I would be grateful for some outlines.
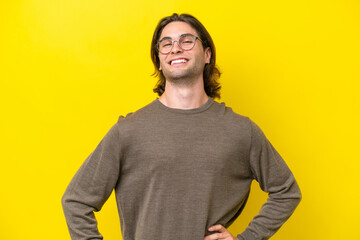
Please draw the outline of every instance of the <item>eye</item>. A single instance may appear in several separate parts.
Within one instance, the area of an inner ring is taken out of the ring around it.
[[[180,39],[181,44],[189,45],[194,43],[194,39],[193,38],[189,36],[186,36]]]
[[[159,45],[163,48],[168,48],[172,46],[172,42],[170,41],[164,41]]]

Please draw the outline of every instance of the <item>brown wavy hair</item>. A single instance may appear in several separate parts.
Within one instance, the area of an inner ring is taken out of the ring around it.
[[[198,35],[202,41],[203,49],[210,47],[211,52],[211,56],[210,63],[206,64],[204,68],[203,74],[204,84],[205,91],[208,96],[214,98],[220,98],[220,91],[221,87],[218,81],[220,77],[221,73],[216,66],[216,53],[215,46],[212,39],[210,35],[204,26],[194,17],[188,14],[183,14],[179,15],[175,13],[172,15],[164,18],[160,20],[157,26],[153,35],[151,46],[151,58],[154,64],[155,70],[152,76],[159,78],[153,91],[160,96],[164,93],[166,81],[165,77],[161,71],[159,71],[160,61],[158,55],[159,54],[157,46],[162,31],[167,24],[178,21],[187,23],[196,30]]]

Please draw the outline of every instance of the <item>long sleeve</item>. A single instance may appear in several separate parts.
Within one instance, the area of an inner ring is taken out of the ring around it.
[[[254,179],[259,182],[261,189],[269,194],[267,201],[262,207],[259,213],[250,223],[243,233],[237,236],[240,240],[262,240],[270,238],[283,224],[291,215],[301,200],[301,193],[297,183],[293,175],[282,158],[267,139],[259,127],[251,121],[251,146],[249,156],[251,169]]]
[[[112,127],[93,152],[87,158],[75,175],[68,186],[62,198],[62,203],[65,216],[72,240],[104,239],[97,229],[97,222],[95,218],[94,211],[99,211],[112,192],[119,178],[120,160],[120,149],[118,123]]]

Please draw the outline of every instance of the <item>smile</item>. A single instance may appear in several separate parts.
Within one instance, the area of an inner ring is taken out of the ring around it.
[[[177,59],[170,61],[170,65],[172,65],[181,63],[185,63],[189,60],[182,58],[181,59]]]

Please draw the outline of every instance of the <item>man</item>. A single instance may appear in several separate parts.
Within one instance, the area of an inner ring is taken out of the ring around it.
[[[201,23],[192,16],[174,14],[161,20],[155,31],[152,42],[151,54],[159,80],[154,90],[160,97],[137,111],[119,119],[89,156],[73,178],[62,199],[64,211],[72,239],[102,239],[94,215],[94,211],[99,211],[114,188],[116,197],[122,232],[123,240],[164,240],[175,239],[198,240],[244,240],[267,239],[273,235],[290,216],[300,201],[301,193],[291,172],[283,160],[266,138],[258,126],[248,118],[237,114],[224,104],[215,102],[212,98],[219,97],[220,86],[217,80],[220,74],[215,65],[215,47],[209,34]],[[257,180],[263,190],[269,193],[269,198],[244,232],[234,237],[227,229],[242,211],[248,198],[251,183],[253,179]]]

